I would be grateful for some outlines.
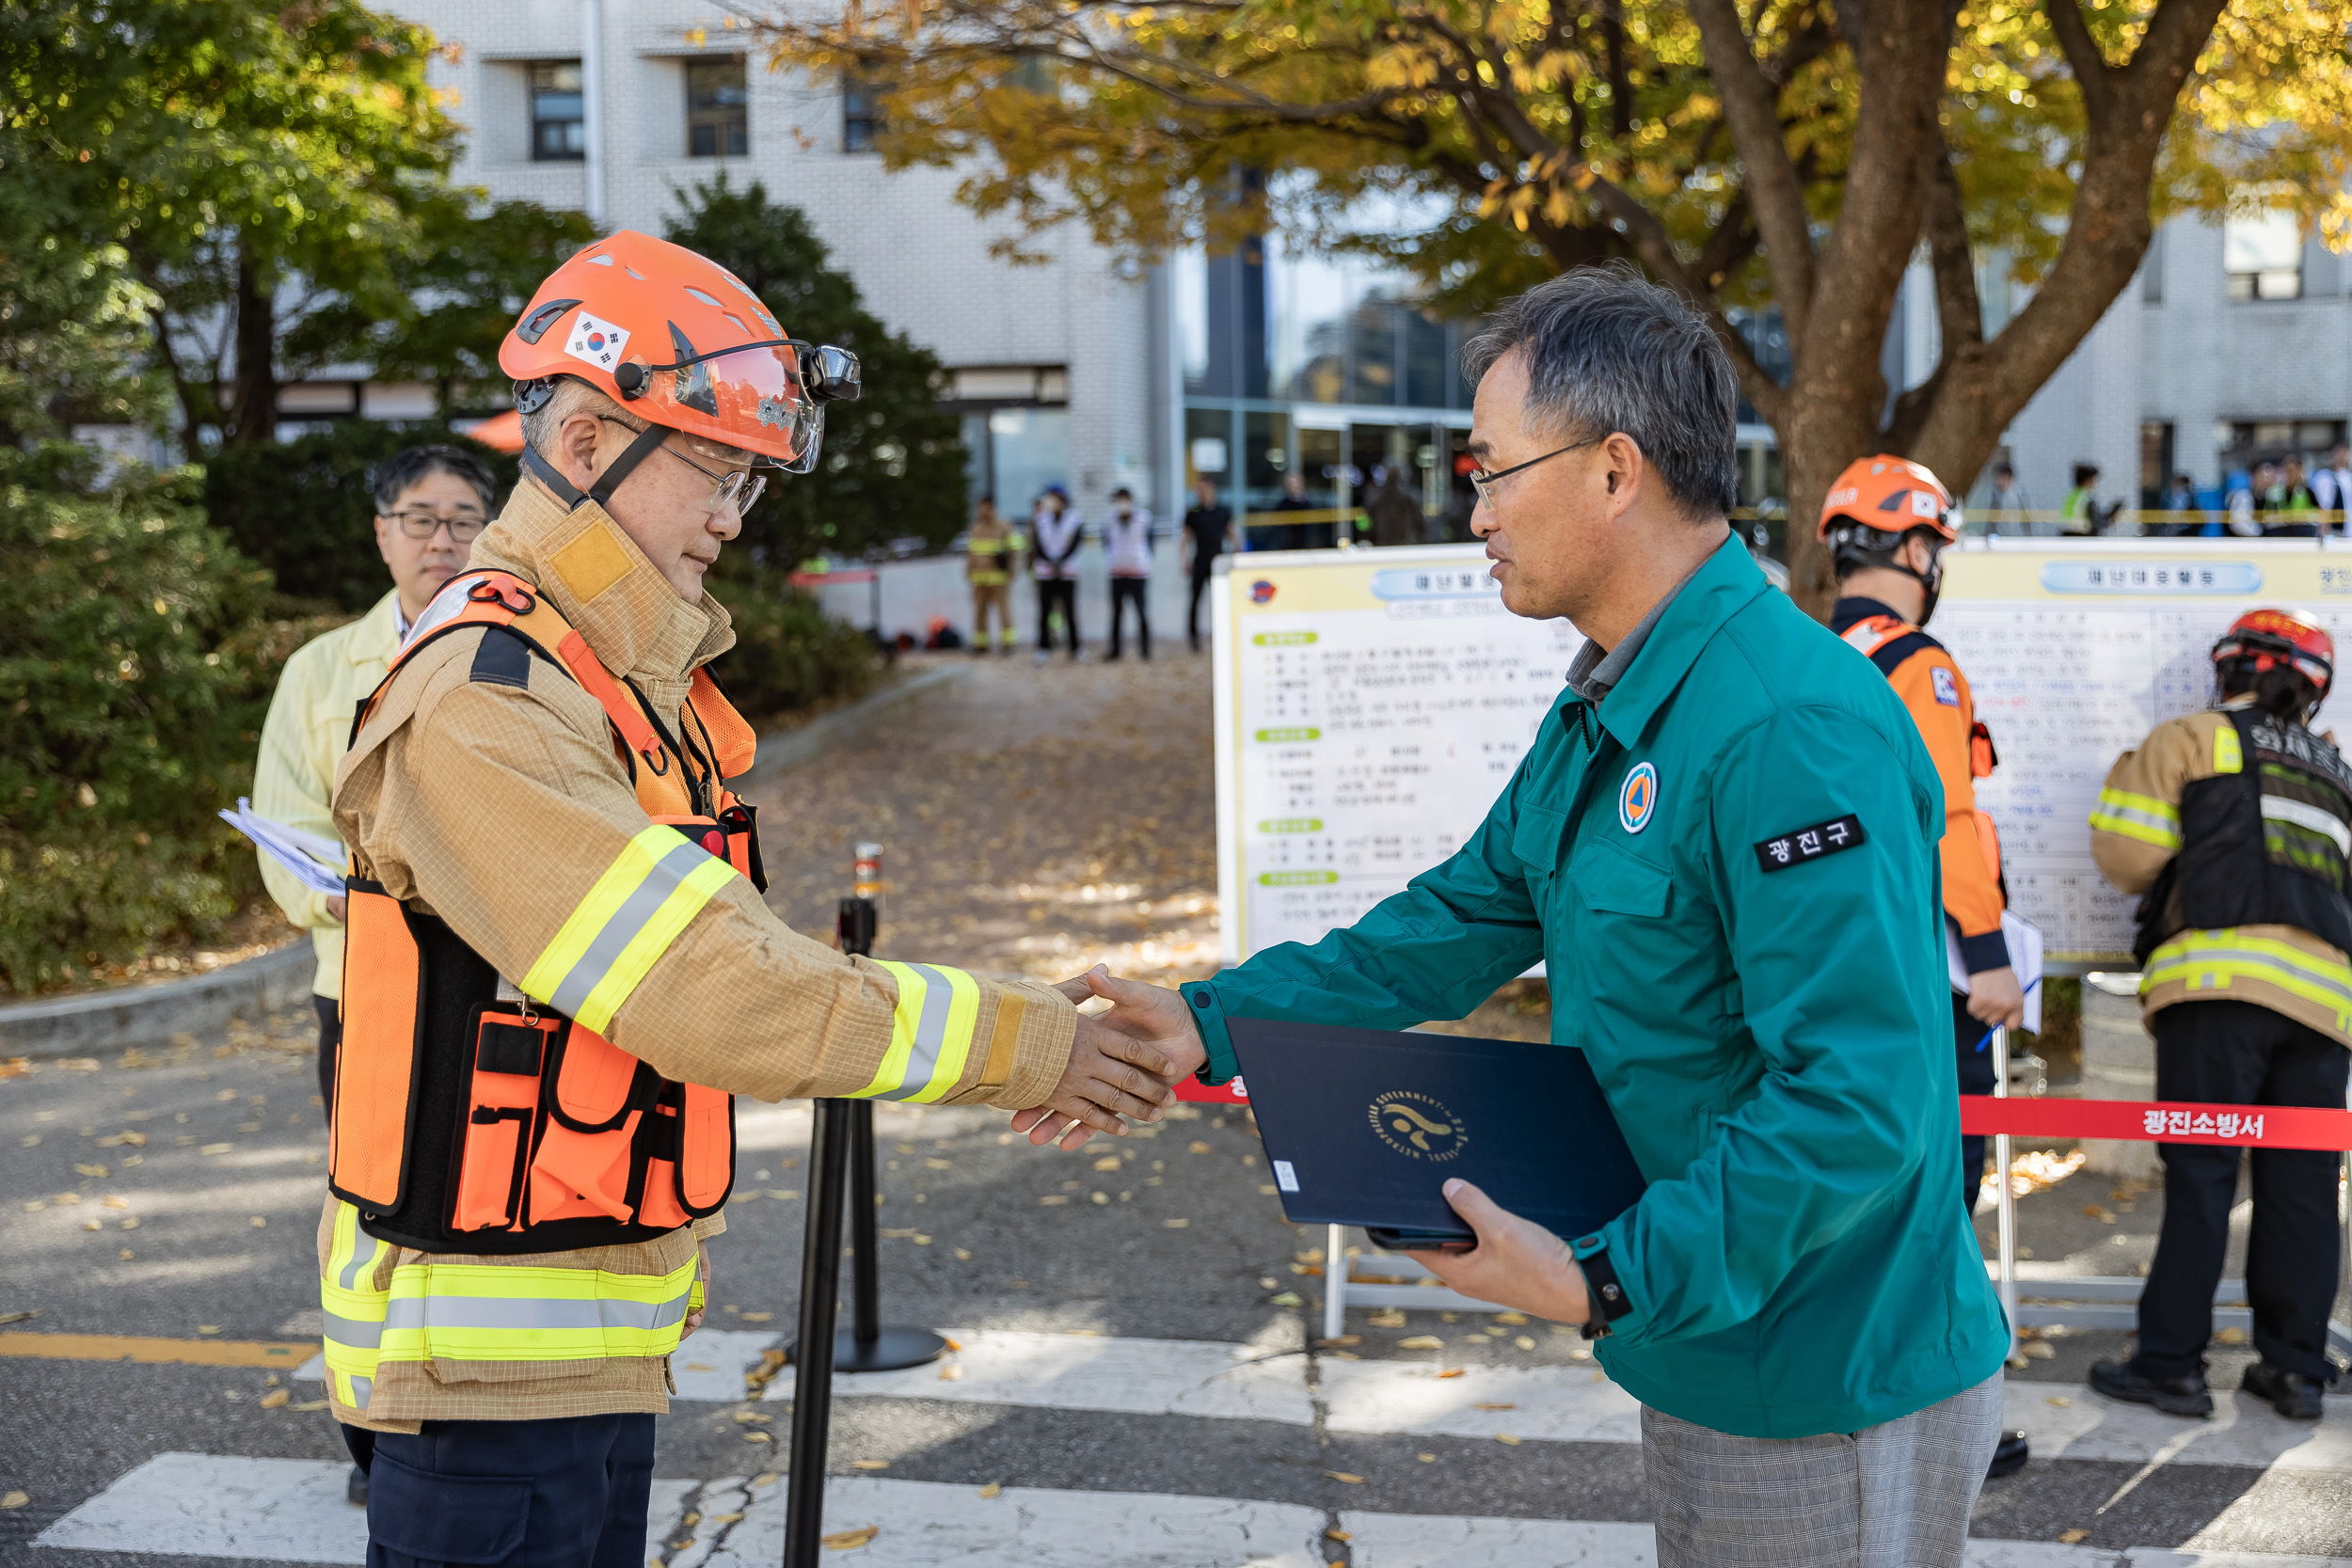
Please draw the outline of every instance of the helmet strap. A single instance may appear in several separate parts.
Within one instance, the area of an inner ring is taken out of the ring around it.
[[[650,423],[610,465],[584,494],[571,483],[533,447],[526,442],[520,461],[523,467],[541,481],[573,511],[590,499],[608,510],[612,497],[618,487],[670,435],[668,427]]]

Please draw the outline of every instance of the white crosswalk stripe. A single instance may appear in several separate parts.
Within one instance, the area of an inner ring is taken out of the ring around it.
[[[826,1482],[826,1531],[877,1530],[846,1564],[892,1568],[1321,1568],[1327,1514],[1305,1506],[1178,1495],[1009,1488],[991,1497],[973,1485],[836,1476]],[[35,1545],[308,1564],[362,1564],[366,1516],[342,1499],[345,1465],[167,1452],[139,1466],[41,1532]],[[1653,1533],[1647,1525],[1343,1512],[1337,1515],[1357,1568],[1653,1568]],[[745,1478],[655,1481],[646,1560],[671,1568],[752,1568],[782,1559],[785,1484],[766,1475],[757,1486]],[[2352,1568],[2352,1560],[2139,1547],[2124,1552],[2028,1542],[1974,1541],[1965,1558],[1969,1568]]]
[[[1639,1442],[1638,1406],[1591,1366],[1443,1368],[1439,1363],[1309,1357],[1268,1343],[1194,1341],[1009,1330],[954,1329],[957,1350],[937,1365],[836,1380],[836,1397],[1313,1426],[1342,1437],[1413,1436],[1630,1445]],[[839,1476],[827,1481],[827,1530],[880,1527],[853,1561],[887,1568],[1062,1568],[1134,1563],[1168,1568],[1320,1568],[1334,1515],[1299,1504],[1182,1495],[1013,1487],[983,1499],[976,1484]],[[360,1563],[365,1556],[365,1514],[343,1501],[344,1464],[165,1452],[132,1470],[42,1531],[36,1545],[293,1563]],[[2214,1418],[2195,1425],[2105,1400],[2077,1386],[2013,1381],[2006,1388],[2006,1422],[2029,1432],[2038,1464],[2063,1458],[2141,1465],[2212,1465],[2352,1476],[2352,1402],[2331,1402],[2322,1423],[2293,1424],[2236,1392],[2217,1394]],[[1653,1538],[1646,1525],[1345,1511],[1335,1516],[1356,1568],[1542,1568],[1653,1562]],[[728,1568],[780,1560],[785,1486],[766,1473],[758,1480],[657,1481],[646,1551],[670,1568]],[[2352,1568],[2352,1560],[1979,1540],[1970,1546],[1969,1568]],[[744,1376],[782,1337],[769,1331],[707,1329],[689,1341],[675,1363],[681,1410],[745,1400]],[[755,1397],[788,1400],[794,1385],[787,1369]]]

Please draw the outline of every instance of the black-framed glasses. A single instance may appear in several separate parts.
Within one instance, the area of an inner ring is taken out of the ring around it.
[[[1607,437],[1596,436],[1564,446],[1502,470],[1491,472],[1477,469],[1467,476],[1482,504],[1493,507],[1491,487],[1498,482],[1559,455],[1594,444]]]
[[[460,545],[469,544],[487,527],[487,515],[469,511],[442,514],[421,508],[412,508],[390,513],[389,517],[407,538],[421,541],[430,540],[443,527],[448,528],[453,542]]]
[[[730,509],[739,517],[746,514],[764,492],[765,476],[750,469],[720,473],[707,467],[668,446],[665,440],[659,450],[683,462],[713,482],[714,490],[708,509],[714,514]],[[642,434],[640,429],[612,416],[598,415],[598,419]]]

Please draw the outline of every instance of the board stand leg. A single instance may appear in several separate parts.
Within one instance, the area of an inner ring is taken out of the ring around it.
[[[1994,1143],[1997,1185],[1997,1240],[1999,1296],[2009,1328],[2010,1340],[2006,1359],[2014,1360],[2018,1353],[2018,1314],[2015,1269],[2015,1215],[2013,1188],[2010,1180],[2011,1148],[2010,1133],[1995,1133]],[[2008,1034],[2005,1026],[1994,1026],[1991,1032],[1991,1046],[1996,1076],[1994,1097],[2008,1098],[2010,1090]]]
[[[1334,1341],[1343,1336],[1346,1289],[1350,1261],[1343,1253],[1343,1230],[1339,1224],[1333,1224],[1327,1227],[1323,1338]]]
[[[872,1102],[861,1100],[842,1102],[849,1113],[850,1235],[852,1251],[852,1326],[836,1332],[834,1357],[835,1371],[852,1373],[899,1370],[934,1361],[947,1349],[945,1338],[928,1329],[882,1325],[879,1309],[879,1245]]]

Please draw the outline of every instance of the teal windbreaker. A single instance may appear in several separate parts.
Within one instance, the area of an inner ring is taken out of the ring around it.
[[[1633,1308],[1596,1348],[1609,1374],[1646,1405],[1721,1432],[1776,1438],[1856,1430],[1917,1412],[1999,1371],[2008,1328],[1955,1192],[1960,1134],[1937,856],[1944,820],[1940,784],[1908,713],[1872,666],[1770,586],[1735,538],[1695,573],[1665,610],[1622,680],[1597,707],[1564,691],[1512,781],[1462,850],[1345,928],[1311,945],[1281,944],[1184,991],[1208,1049],[1207,1082],[1237,1071],[1224,1020],[1235,1016],[1387,1028],[1462,1016],[1540,958],[1549,966],[1554,1043],[1584,1050],[1649,1186],[1640,1203],[1573,1246],[1581,1257],[1605,1248]]]

